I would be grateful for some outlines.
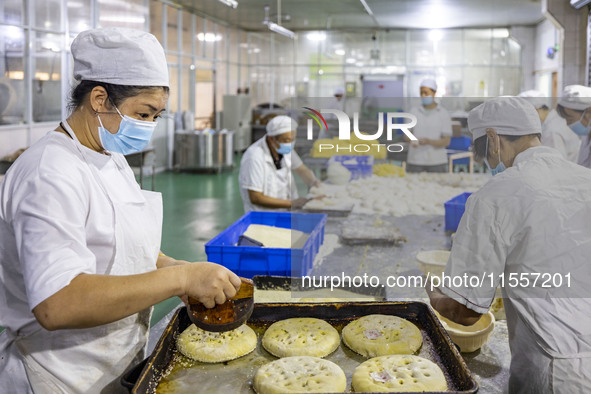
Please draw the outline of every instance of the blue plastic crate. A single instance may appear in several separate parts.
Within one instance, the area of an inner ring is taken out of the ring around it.
[[[327,218],[326,214],[315,214],[280,212],[250,211],[210,241],[206,243],[205,248],[208,260],[222,265],[243,277],[251,278],[255,275],[296,276],[306,275],[312,269],[314,259],[324,239],[324,231]],[[236,246],[240,237],[247,229],[250,224],[258,224],[298,230],[310,234],[302,249],[271,248],[254,246]]]
[[[462,136],[458,137],[451,137],[449,146],[446,148],[448,149],[460,151],[468,151],[472,143],[472,139],[468,136]],[[453,165],[469,165],[469,158],[464,158],[460,159],[453,160]]]
[[[362,178],[366,178],[371,176],[373,172],[374,157],[370,155],[335,155],[330,158],[327,164],[329,166],[333,162],[338,162],[346,168],[351,172],[351,181]]]
[[[445,211],[445,231],[456,231],[460,222],[462,216],[465,210],[465,205],[468,198],[472,193],[466,192],[451,199],[444,203]]]

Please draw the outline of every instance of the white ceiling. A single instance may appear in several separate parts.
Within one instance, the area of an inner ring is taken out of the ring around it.
[[[373,12],[374,18],[367,13],[360,0],[281,0],[282,25],[293,30],[357,29],[362,28],[376,28],[380,29],[395,28],[442,28],[465,27],[496,27],[516,25],[532,25],[542,20],[541,0],[366,0],[367,4]],[[264,5],[270,5],[271,21],[277,22],[277,0],[237,0],[239,4],[236,9],[227,6],[216,0],[176,0],[175,2],[199,14],[209,16],[249,31],[266,30],[262,23],[264,16]]]

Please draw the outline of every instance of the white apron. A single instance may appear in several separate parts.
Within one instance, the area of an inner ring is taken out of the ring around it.
[[[119,382],[119,377],[125,370],[145,357],[152,307],[115,322],[87,329],[69,329],[50,332],[41,328],[36,324],[28,330],[26,326],[18,335],[5,331],[0,336],[0,349],[7,358],[11,369],[17,374],[22,374],[23,366],[30,385],[34,393],[108,393],[125,392]],[[95,166],[89,165],[96,180],[109,198],[112,207],[105,207],[106,215],[112,208],[115,219],[115,254],[105,274],[114,275],[127,275],[143,273],[156,269],[156,262],[160,248],[162,220],[162,202],[160,193],[140,190],[134,178],[125,172],[125,185],[105,179]],[[63,124],[86,161],[86,156],[78,140],[65,120]],[[127,166],[123,156],[114,155],[113,159],[120,170]],[[134,190],[128,194],[116,193],[122,188]],[[15,384],[22,380],[15,376]],[[23,386],[15,386],[19,393]]]

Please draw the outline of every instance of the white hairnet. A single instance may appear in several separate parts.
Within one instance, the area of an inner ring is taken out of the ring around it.
[[[544,106],[549,107],[548,99],[542,92],[535,90],[528,90],[518,94],[517,96],[525,99],[529,102],[536,108],[540,108]]]
[[[437,89],[437,85],[435,80],[433,79],[425,79],[420,83],[420,87],[425,87],[429,88],[434,91],[438,90]]]
[[[277,116],[273,118],[268,122],[266,127],[267,135],[271,136],[275,136],[279,135],[296,130],[298,125],[291,117],[282,115],[281,116]]]
[[[570,109],[577,110],[584,110],[587,108],[591,107],[591,88],[581,85],[570,85],[565,87],[561,97],[558,102],[558,104]]]
[[[485,102],[470,111],[468,118],[468,125],[469,129],[473,135],[474,140],[486,134],[486,129],[491,128],[501,135],[512,135],[516,136],[541,133],[541,122],[538,114],[534,107],[527,102],[523,98],[511,97],[499,97]]]
[[[74,40],[71,46],[71,50],[74,60],[74,79],[79,80],[89,80],[121,85],[150,86],[169,86],[169,77],[166,57],[163,49],[155,36],[144,31],[127,28],[108,27],[99,29],[88,30],[80,33]]]
[[[344,95],[345,92],[343,88],[341,87],[336,87],[333,92],[333,95]]]

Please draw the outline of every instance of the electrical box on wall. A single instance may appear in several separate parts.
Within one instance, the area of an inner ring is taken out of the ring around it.
[[[296,87],[296,91],[297,97],[308,97],[309,87],[309,83],[307,82],[297,82]]]
[[[346,82],[345,91],[346,98],[347,97],[355,97],[356,95],[356,82]]]

